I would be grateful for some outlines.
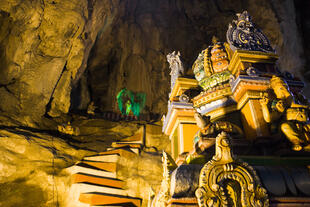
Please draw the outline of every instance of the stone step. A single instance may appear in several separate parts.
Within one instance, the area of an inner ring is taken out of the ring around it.
[[[129,151],[136,153],[134,154],[139,154],[141,149],[139,148],[135,148],[129,147],[131,148],[127,147],[131,150]],[[107,148],[108,151],[116,149],[113,147],[109,148]]]
[[[123,206],[133,206],[140,207],[142,199],[134,197],[131,197],[116,195],[105,193],[83,193],[85,194],[81,194],[79,198],[79,201],[83,203],[87,203],[91,205],[99,206],[101,205],[105,206],[110,205],[116,206],[114,205]]]
[[[83,161],[78,163],[79,165],[79,163],[88,165],[105,171],[112,172],[116,172],[116,168],[117,164],[113,162],[108,162],[92,161]]]
[[[132,152],[133,151],[135,154],[139,154],[140,152],[140,148],[130,148]]]
[[[140,128],[133,136],[127,137],[121,140],[121,142],[138,142],[142,143],[143,141],[143,137],[144,131],[143,127],[140,127]]]
[[[71,202],[70,203],[68,206],[73,207],[90,207],[90,205],[85,203],[80,202],[79,199],[80,196],[83,191],[81,188],[80,190],[80,186],[77,186],[80,184],[72,184],[70,187],[68,194],[66,195],[66,199]]]
[[[131,158],[135,157],[136,156],[134,152],[127,148],[117,148],[103,152],[100,152],[99,155],[108,155],[117,154],[122,157]]]
[[[87,167],[87,165],[84,165],[82,166],[78,164],[66,169],[72,174],[83,173],[93,175],[99,176],[112,178],[116,178],[116,172],[110,172],[102,170],[98,168],[92,168],[91,166]]]
[[[175,207],[183,206],[190,207],[199,207],[198,204],[198,202],[196,198],[170,198],[168,202],[168,206]]]
[[[72,185],[72,190],[74,187],[75,192],[79,193],[78,194],[94,192],[99,193],[108,193],[117,195],[128,196],[128,193],[124,190],[117,188],[110,187],[97,185],[89,183],[76,183]]]
[[[123,188],[125,184],[124,181],[118,179],[106,177],[99,176],[88,174],[82,173],[78,173],[73,175],[72,174],[73,182],[74,183],[87,183],[100,185],[108,187],[118,188],[121,189]]]
[[[132,143],[128,142],[113,142],[111,146],[114,148],[128,147],[131,148],[139,148],[141,149],[143,145],[140,143],[135,143],[137,142]]]
[[[114,154],[105,154],[101,155],[101,154],[99,155],[84,157],[82,161],[84,162],[87,161],[92,161],[105,162],[109,162],[116,163],[118,160],[120,156],[120,155],[116,153]]]

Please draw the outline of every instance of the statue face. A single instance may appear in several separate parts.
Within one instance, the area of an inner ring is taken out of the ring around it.
[[[283,100],[279,100],[276,105],[276,109],[280,112],[282,113],[283,111],[284,113],[285,107]]]

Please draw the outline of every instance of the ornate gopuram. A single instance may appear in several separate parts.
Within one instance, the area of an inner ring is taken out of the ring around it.
[[[310,128],[309,115],[310,105],[307,99],[302,96],[301,92],[304,86],[303,82],[277,67],[278,56],[265,35],[253,23],[248,13],[244,10],[228,27],[226,38],[228,42],[220,42],[215,36],[212,40],[212,44],[200,53],[192,67],[195,77],[188,77],[184,75],[184,69],[179,53],[172,52],[167,57],[171,70],[171,91],[169,95],[168,112],[163,119],[163,132],[169,136],[171,141],[171,156],[163,151],[163,177],[161,186],[150,201],[148,206],[157,207],[161,206],[178,207],[184,206],[215,207],[225,206],[230,207],[242,207],[271,206],[286,207],[310,206]]]

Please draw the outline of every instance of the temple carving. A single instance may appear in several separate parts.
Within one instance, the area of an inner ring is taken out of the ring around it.
[[[150,201],[149,206],[165,206],[173,207],[190,206],[208,207],[223,206],[231,207],[270,206],[295,206],[310,205],[310,178],[309,171],[310,141],[309,106],[308,101],[300,94],[304,86],[302,81],[277,68],[276,62],[279,58],[268,39],[263,33],[253,22],[249,13],[245,11],[229,24],[226,36],[228,42],[220,42],[218,38],[213,37],[211,45],[200,52],[192,67],[195,78],[184,77],[183,63],[174,64],[172,58],[176,56],[179,62],[181,54],[172,53],[167,56],[171,70],[171,91],[169,95],[168,111],[163,120],[163,132],[169,136],[171,143],[171,157],[168,165],[167,153],[163,153],[164,161],[164,173],[162,185],[155,194],[154,199]]]
[[[198,204],[200,207],[223,206],[240,206],[244,207],[257,206],[269,206],[267,192],[261,185],[260,181],[254,169],[246,163],[236,159],[233,155],[230,142],[230,136],[225,132],[221,132],[216,138],[216,145],[215,154],[212,159],[205,164],[201,170],[199,178],[199,187],[196,191],[196,196],[198,200]]]

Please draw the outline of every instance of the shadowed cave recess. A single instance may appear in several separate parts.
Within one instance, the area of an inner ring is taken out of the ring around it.
[[[140,157],[124,163],[119,169],[118,174],[125,182],[130,195],[144,199],[141,206],[146,206],[150,186],[160,187],[162,172],[161,156],[163,150],[170,152],[170,142],[168,136],[163,134],[161,118],[167,111],[168,95],[170,91],[170,71],[166,56],[173,51],[179,51],[183,62],[186,76],[193,76],[192,65],[200,52],[210,46],[213,35],[225,42],[228,24],[235,18],[235,14],[247,10],[256,24],[264,33],[279,56],[277,66],[302,80],[306,85],[303,93],[309,98],[310,64],[310,2],[298,0],[138,0],[1,0],[0,5],[0,152],[0,207],[76,206],[70,187],[73,181],[67,169],[83,158],[107,150],[112,144],[140,134],[144,137]],[[125,88],[136,93],[144,93],[146,98],[140,117],[121,115],[117,102],[117,94]]]

